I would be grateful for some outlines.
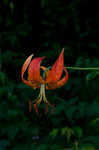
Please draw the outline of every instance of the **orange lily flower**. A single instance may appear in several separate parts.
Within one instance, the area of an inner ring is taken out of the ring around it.
[[[47,68],[43,66],[40,66],[40,65],[42,61],[45,57],[39,57],[35,58],[31,61],[33,54],[28,57],[22,67],[21,76],[22,81],[29,86],[31,86],[33,89],[40,88],[40,93],[37,99],[33,102],[34,106],[36,112],[38,113],[38,109],[37,105],[40,104],[40,103],[43,98],[44,103],[47,105],[46,110],[47,113],[48,111],[48,106],[52,106],[52,112],[54,108],[54,105],[50,104],[50,103],[47,99],[45,93],[45,89],[48,90],[54,89],[58,88],[62,86],[67,82],[68,78],[69,77],[68,72],[64,66],[64,48],[58,58],[54,64],[51,68]],[[28,70],[28,76],[27,80],[23,78],[24,74],[26,70],[27,68]],[[29,102],[29,109],[30,113],[32,109],[32,103],[30,100]],[[65,76],[61,79],[60,79],[64,70],[65,74]],[[43,76],[40,75],[40,70],[43,70]]]

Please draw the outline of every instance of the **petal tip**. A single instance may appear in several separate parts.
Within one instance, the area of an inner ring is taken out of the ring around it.
[[[24,73],[26,70],[34,54],[31,54],[26,60],[23,65],[21,71],[21,78],[23,81],[23,77]]]
[[[29,57],[30,57],[31,60],[32,58],[34,55],[35,54],[31,54]]]
[[[63,48],[61,53],[64,54],[64,48]]]

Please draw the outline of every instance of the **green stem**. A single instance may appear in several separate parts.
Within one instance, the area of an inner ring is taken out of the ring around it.
[[[77,140],[74,144],[74,149],[77,150],[78,150],[78,144]]]
[[[65,67],[66,69],[75,70],[80,70],[93,71],[99,71],[99,67],[93,67],[87,68],[75,67]]]

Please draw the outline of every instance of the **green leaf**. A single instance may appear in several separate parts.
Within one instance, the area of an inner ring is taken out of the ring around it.
[[[0,72],[0,85],[4,85],[3,86],[6,84],[7,78],[6,74],[4,72]]]
[[[89,81],[94,79],[99,75],[99,71],[93,71],[95,72],[92,72],[88,74],[87,73],[86,80]]]
[[[46,150],[49,146],[46,144],[42,144],[37,147],[35,148],[38,150]]]
[[[87,141],[87,143],[91,143],[98,144],[99,146],[99,136],[98,135],[96,136],[89,136],[86,138],[82,140],[85,142]],[[91,132],[92,132],[92,131],[91,130]]]
[[[71,137],[74,133],[72,129],[68,127],[64,127],[66,128],[62,128],[61,131],[61,135],[65,135],[67,139],[67,142],[69,142]]]
[[[82,127],[81,129],[78,125],[78,127],[75,127],[73,128],[74,134],[77,138],[81,138],[83,134],[83,132]]]
[[[73,106],[69,105],[68,103],[66,107],[64,106],[65,113],[69,120],[72,120],[72,117],[73,117],[74,113],[77,110],[77,107],[75,105],[72,105]],[[67,109],[66,109],[67,108]]]
[[[19,130],[19,128],[15,126],[10,126],[12,127],[8,127],[8,138],[11,140],[13,140],[18,132]]]
[[[14,118],[18,116],[19,112],[16,110],[10,110],[9,108],[8,113],[8,117]]]
[[[30,145],[26,144],[28,145],[22,144],[24,145],[19,145],[17,146],[16,144],[15,148],[11,149],[14,150],[28,150],[29,149],[30,150]],[[32,149],[31,148],[31,150],[32,150]]]
[[[99,123],[99,117],[98,117],[94,119],[93,119],[90,124],[93,126],[94,126]]]
[[[3,0],[4,4],[7,5],[8,4],[8,0]]]
[[[77,66],[77,67],[82,65],[84,61],[84,58],[82,57],[78,57],[77,61],[76,62],[75,66]]]
[[[84,146],[80,149],[83,150],[94,150],[96,149],[92,146]]]
[[[9,4],[12,11],[14,8],[14,3],[13,2],[9,2],[11,3]]]
[[[50,133],[49,135],[53,138],[55,138],[57,136],[59,129],[53,129]]]

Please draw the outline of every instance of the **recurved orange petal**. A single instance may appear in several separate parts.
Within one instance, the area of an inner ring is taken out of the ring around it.
[[[42,61],[42,59],[46,58],[44,57],[36,57],[38,58],[34,58],[31,62],[28,68],[28,80],[35,83],[41,83],[43,81],[41,76],[40,75],[40,65]]]
[[[26,84],[30,86],[32,86],[32,84],[28,81],[23,78],[25,72],[30,63],[31,60],[33,56],[33,54],[29,56],[24,63],[22,67],[21,76],[22,81]]]
[[[52,67],[52,69],[47,72],[46,79],[47,83],[53,83],[57,82],[60,78],[62,74],[64,66],[64,48],[56,61]]]
[[[64,68],[65,74],[66,74],[65,77],[64,77],[60,80],[55,83],[49,84],[46,86],[46,89],[50,90],[51,88],[53,90],[54,89],[62,87],[67,81],[69,77],[68,71]]]

